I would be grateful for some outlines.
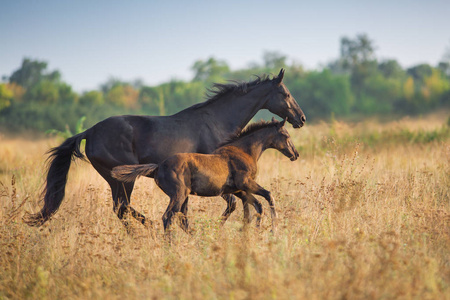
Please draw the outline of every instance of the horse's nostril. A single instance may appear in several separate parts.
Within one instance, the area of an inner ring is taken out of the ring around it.
[[[302,114],[301,119],[303,122],[306,122],[306,117],[307,116],[303,115]]]

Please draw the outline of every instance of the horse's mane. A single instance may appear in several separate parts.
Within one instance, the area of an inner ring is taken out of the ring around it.
[[[241,138],[249,135],[261,129],[270,127],[274,127],[278,125],[279,123],[278,121],[272,122],[261,120],[261,121],[254,123],[250,124],[243,129],[243,130],[235,132],[235,133],[230,135],[225,141],[219,144],[217,148],[224,146],[233,142]]]
[[[242,82],[231,80],[226,84],[214,83],[212,88],[207,89],[206,97],[206,101],[194,105],[190,108],[199,108],[209,104],[219,99],[228,94],[234,93],[240,95],[244,95],[251,91],[254,87],[272,80],[268,75],[263,75],[262,77],[255,75],[257,79],[247,82]]]

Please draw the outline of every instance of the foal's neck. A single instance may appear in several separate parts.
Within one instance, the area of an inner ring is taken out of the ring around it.
[[[267,133],[261,131],[257,131],[232,143],[233,144],[252,157],[256,163],[258,161],[262,154],[269,146],[271,138]]]

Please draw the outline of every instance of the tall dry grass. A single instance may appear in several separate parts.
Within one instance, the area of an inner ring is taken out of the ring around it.
[[[267,151],[260,160],[258,182],[272,191],[277,201],[279,228],[275,236],[270,233],[270,213],[264,216],[261,230],[253,226],[243,231],[241,204],[222,228],[217,221],[226,204],[221,198],[191,197],[189,216],[192,225],[196,230],[192,237],[175,226],[173,243],[169,245],[164,242],[161,217],[169,201],[150,179],[140,179],[133,194],[132,205],[156,222],[153,233],[133,220],[131,233],[127,234],[112,210],[112,203],[107,185],[87,162],[79,162],[72,165],[64,202],[56,215],[41,228],[29,227],[20,221],[25,211],[36,212],[39,207],[39,192],[45,176],[44,152],[59,141],[53,139],[32,142],[0,138],[0,299],[94,299],[152,298],[190,299],[450,299],[450,138],[445,126],[446,119],[433,117],[417,120],[407,120],[386,124],[372,122],[349,125],[345,123],[321,124],[290,131],[303,157],[294,163],[274,151]],[[413,137],[430,133],[432,137],[421,140]],[[267,212],[267,203],[261,199]]]

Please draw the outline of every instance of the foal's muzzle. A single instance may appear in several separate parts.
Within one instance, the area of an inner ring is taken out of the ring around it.
[[[297,159],[299,156],[299,154],[296,149],[294,145],[292,143],[290,146],[290,152],[294,153],[293,154],[290,158],[291,162],[292,161],[298,160]]]

